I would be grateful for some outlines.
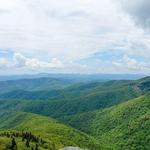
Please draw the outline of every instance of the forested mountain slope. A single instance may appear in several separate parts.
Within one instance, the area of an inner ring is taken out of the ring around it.
[[[92,112],[80,114],[66,118],[66,122],[74,127],[91,135],[95,137],[101,141],[101,144],[108,147],[108,148],[116,150],[134,149],[145,150],[149,150],[150,144],[150,94],[146,94],[146,95],[140,97],[109,108],[99,111]]]
[[[66,79],[49,78],[38,78],[34,79],[24,79],[14,80],[0,81],[0,93],[5,93],[13,91],[21,90],[32,91],[47,90],[56,89],[60,89],[69,85],[73,83],[74,83],[74,81]]]
[[[43,90],[15,90],[1,94],[0,97],[6,95],[0,101],[0,129],[4,132],[13,131],[20,135],[22,130],[26,130],[36,136],[40,135],[44,140],[49,141],[47,145],[55,145],[57,149],[67,146],[78,146],[82,148],[88,148],[91,150],[124,150],[129,149],[138,150],[148,150],[150,141],[149,135],[150,127],[149,115],[150,105],[150,96],[149,92],[150,88],[150,76],[142,79],[133,81],[127,80],[101,82],[101,81],[81,83],[68,83],[60,88],[47,85],[51,88],[45,91],[41,85]],[[7,144],[5,141],[11,142],[9,138],[1,136],[0,140],[3,146]],[[17,140],[18,145],[21,141],[20,146],[24,145],[19,137]],[[30,143],[35,147],[37,143]],[[45,147],[45,145],[40,145],[41,149]],[[59,122],[53,119],[52,118],[59,120]]]
[[[19,110],[24,111],[36,113],[48,116],[56,117],[57,118],[61,118],[65,116],[71,115],[84,112],[93,111],[98,109],[102,109],[113,105],[116,104],[123,102],[132,98],[137,97],[141,94],[140,93],[133,89],[129,87],[126,88],[118,89],[117,90],[113,89],[110,91],[98,92],[94,92],[94,91],[89,94],[86,95],[73,98],[63,98],[51,100],[40,100],[35,101],[27,100],[1,100],[0,103],[0,108],[9,109]],[[13,104],[13,108],[12,106]]]
[[[6,108],[9,109],[13,103],[18,103],[12,108],[16,109],[45,115],[49,116],[53,116],[59,118],[63,117],[67,115],[73,115],[73,114],[85,112],[92,111],[99,109],[101,109],[112,106],[115,104],[118,104],[127,100],[140,96],[145,90],[142,89],[138,81],[124,81],[120,81],[98,82],[80,83],[71,85],[68,87],[62,89],[40,91],[26,91],[20,90],[12,91],[8,93],[2,94],[0,96],[2,100],[0,103],[5,105]],[[9,99],[6,101],[3,103],[4,99]],[[32,100],[36,100],[36,102],[34,101]],[[3,107],[3,105],[0,106],[1,107]],[[16,100],[13,102],[11,101]]]
[[[10,133],[10,131],[19,132],[30,132],[38,137],[40,134],[40,138],[42,138],[45,143],[40,147],[47,149],[51,149],[53,150],[52,147],[56,147],[54,148],[57,150],[66,146],[79,146],[79,147],[92,149],[93,147],[95,150],[97,149],[99,150],[100,148],[97,141],[93,138],[75,129],[66,126],[53,119],[38,115],[30,113],[16,112],[5,112],[0,114],[0,120],[1,124],[0,125],[0,129],[1,133],[4,133],[5,131]]]

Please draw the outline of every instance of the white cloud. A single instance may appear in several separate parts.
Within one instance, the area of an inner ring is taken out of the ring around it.
[[[125,9],[131,16],[135,21],[137,25],[143,27],[143,29],[147,29],[148,27],[150,30],[150,8],[149,10],[150,6],[150,1],[148,0],[135,0],[129,1],[125,0],[121,0],[122,2],[123,8],[125,8]]]
[[[25,67],[32,68],[37,68],[35,69],[44,68],[50,68],[48,69],[55,68],[63,68],[64,66],[62,62],[56,58],[52,58],[52,61],[50,62],[41,61],[37,59],[31,58],[33,59],[27,59],[25,65],[27,66]]]
[[[41,69],[45,68],[46,69],[59,68],[63,68],[64,66],[64,65],[61,61],[56,58],[52,58],[51,62],[48,62],[42,61],[36,58],[28,58],[23,55],[19,53],[15,53],[13,59],[13,63],[15,67],[20,67],[18,68],[24,67],[30,69]]]
[[[94,0],[96,1],[89,0],[85,1],[77,0],[64,0],[60,1],[44,0],[45,1],[37,0],[16,0],[12,2],[11,0],[6,0],[6,3],[1,0],[0,5],[2,2],[3,6],[2,7],[9,10],[11,12],[8,14],[4,14],[0,15],[0,19],[3,20],[0,25],[0,47],[5,48],[12,48],[16,52],[30,55],[34,53],[45,53],[51,57],[62,58],[66,60],[71,61],[79,59],[86,57],[90,54],[100,50],[104,48],[106,44],[110,44],[121,37],[117,33],[128,30],[130,24],[120,12],[118,12],[117,6],[114,0]],[[6,5],[10,2],[9,6]],[[114,32],[116,34],[111,34]]]
[[[17,67],[22,67],[26,66],[26,62],[28,61],[28,58],[27,58],[21,54],[19,53],[15,53],[13,57],[14,65]]]
[[[0,69],[6,68],[8,65],[8,61],[4,58],[0,58]]]
[[[147,71],[149,71],[150,69],[150,68],[147,63],[139,61],[135,60],[137,59],[131,58],[125,55],[123,58],[115,61],[112,61],[112,64],[118,68],[122,70],[125,70],[138,71],[140,72],[144,70]]]
[[[62,1],[54,0],[0,0],[0,49],[11,49],[14,54],[13,63],[12,67],[29,69],[42,68],[41,71],[47,71],[47,68],[63,68],[63,71],[82,71],[88,72],[88,70],[92,70],[91,72],[104,70],[107,71],[105,67],[101,63],[99,69],[91,63],[90,68],[84,64],[75,63],[79,61],[77,60],[85,59],[97,52],[103,52],[110,49],[110,51],[121,52],[129,57],[134,56],[150,59],[150,35],[144,31],[135,24],[135,20],[141,20],[142,16],[135,19],[135,13],[129,11],[127,3],[131,4],[132,3],[124,0],[60,0]],[[125,40],[127,44],[118,49],[116,45]],[[138,0],[133,0],[134,8],[135,8]],[[111,63],[110,70],[116,71]],[[122,6],[126,8],[126,10],[119,6],[121,1]],[[146,10],[146,15],[145,19],[148,20],[147,12]],[[131,70],[128,66],[127,73]],[[145,25],[141,25],[144,29]],[[132,70],[136,70],[133,66]],[[140,14],[136,13],[136,16]],[[132,62],[135,66],[134,62]]]

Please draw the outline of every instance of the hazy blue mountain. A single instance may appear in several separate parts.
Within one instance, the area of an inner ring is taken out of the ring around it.
[[[69,79],[79,82],[93,81],[100,80],[135,80],[143,77],[146,75],[132,74],[53,74],[41,73],[41,74],[25,75],[14,75],[4,76],[0,76],[0,81],[12,80],[25,79],[43,78],[58,78]]]
[[[60,89],[65,87],[73,83],[73,81],[68,79],[50,78],[46,78],[46,77],[44,78],[27,79],[12,80],[2,81],[0,81],[0,93],[4,93],[12,91],[20,90],[33,91],[45,90],[56,89]]]

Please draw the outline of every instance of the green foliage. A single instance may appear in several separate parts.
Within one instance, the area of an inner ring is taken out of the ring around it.
[[[66,120],[69,124],[97,138],[103,146],[111,149],[118,150],[124,150],[128,149],[139,150],[149,150],[150,144],[150,100],[150,96],[148,93],[147,95],[139,97],[139,98],[131,100],[104,110],[100,111],[90,112],[88,114],[84,113],[79,115],[76,115],[71,117]],[[91,117],[86,117],[89,116]]]
[[[45,145],[43,145],[47,142],[43,141],[43,139],[38,137],[34,135],[30,132],[25,132],[13,131],[9,131],[5,132],[1,131],[0,135],[0,139],[5,139],[5,144],[2,140],[2,143],[0,143],[0,149],[3,150],[37,150],[37,148],[41,150],[41,149],[43,150],[45,149]],[[23,139],[25,140],[21,140],[21,138]],[[7,141],[6,139],[7,136]],[[38,148],[37,146],[38,144]]]
[[[4,81],[0,81],[0,93],[6,93],[11,91],[24,90],[33,91],[48,90],[61,89],[68,86],[74,82],[68,79],[54,78],[46,78],[46,77],[44,78],[27,79],[12,80]]]
[[[29,101],[25,100],[21,100],[13,101],[11,100],[0,101],[0,108],[18,110],[28,112],[36,113],[44,115],[53,117],[58,119],[63,120],[64,117],[75,114],[85,112],[101,109],[118,104],[125,101],[139,96],[142,92],[138,91],[140,90],[134,87],[136,86],[132,84],[131,85],[132,81],[110,81],[105,83],[99,82],[76,84],[68,88],[63,89],[58,92],[57,89],[54,93],[51,91],[42,91],[36,92],[38,91],[26,92],[25,96],[23,91],[23,93],[18,91],[17,93],[11,92],[13,93],[11,97],[11,98],[18,97],[21,95],[21,97],[23,97],[35,99],[40,98],[40,99],[43,97],[44,100],[37,100],[36,101],[30,100]],[[50,100],[45,100],[49,97],[53,98]],[[34,93],[38,93],[35,96]]]
[[[32,148],[41,150],[48,149],[52,150],[62,148],[66,146],[77,146],[94,150],[106,149],[119,150],[124,150],[128,149],[135,150],[149,150],[150,144],[150,101],[149,103],[150,96],[148,93],[150,89],[150,79],[146,78],[135,81],[119,81],[97,82],[90,82],[73,84],[65,80],[59,80],[49,79],[33,79],[29,81],[25,80],[13,81],[4,81],[0,86],[1,92],[0,97],[6,100],[0,100],[0,128],[2,132],[15,132],[15,135],[23,131],[29,133],[27,137],[23,136],[14,137],[17,147],[23,150],[33,149]],[[13,137],[9,135],[0,137],[0,149],[4,150],[6,145],[14,145],[12,141]],[[36,137],[41,140],[40,144],[31,138],[33,134]],[[60,120],[67,125],[65,125],[59,122]],[[56,118],[55,119],[49,118],[50,117]]]
[[[69,145],[74,146],[80,146],[80,147],[92,149],[94,147],[95,150],[97,149],[101,149],[98,147],[100,147],[96,140],[93,138],[84,133],[70,127],[68,127],[64,125],[53,119],[52,119],[42,116],[29,113],[24,113],[20,112],[16,113],[16,112],[11,113],[9,112],[4,115],[0,117],[0,121],[3,120],[2,124],[0,124],[0,128],[4,131],[12,130],[19,131],[26,131],[31,132],[35,135],[37,136],[40,135],[40,137],[46,141],[46,144],[44,146],[49,148],[54,146],[55,144],[56,150],[59,148],[62,148]],[[25,141],[25,143],[26,147],[30,147],[29,139],[28,138],[24,140],[21,141]]]

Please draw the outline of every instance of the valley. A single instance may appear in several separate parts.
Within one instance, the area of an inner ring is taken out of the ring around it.
[[[14,138],[18,149],[21,150],[47,150],[59,150],[69,146],[76,147],[80,147],[81,149],[96,150],[124,150],[128,149],[137,150],[148,150],[150,146],[149,128],[150,122],[150,92],[149,94],[150,86],[150,77],[146,77],[138,80],[124,80],[92,81],[80,82],[59,78],[53,78],[22,79],[5,81],[0,81],[0,139],[0,149],[5,150],[6,148],[11,149],[12,139]],[[23,137],[26,132],[28,136],[23,141]],[[34,140],[30,137],[35,137],[39,140]]]

